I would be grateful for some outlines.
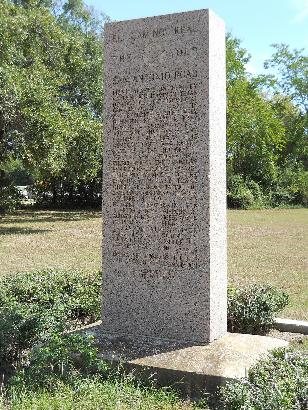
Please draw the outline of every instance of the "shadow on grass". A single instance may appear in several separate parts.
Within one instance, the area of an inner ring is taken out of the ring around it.
[[[4,224],[33,223],[56,222],[61,222],[78,221],[95,219],[100,217],[99,212],[97,211],[64,211],[21,211],[12,213],[7,215],[2,219],[0,219],[0,225]]]
[[[19,235],[40,234],[45,232],[49,232],[49,230],[47,229],[35,229],[24,227],[26,228],[8,227],[6,228],[0,227],[0,236],[9,235]]]

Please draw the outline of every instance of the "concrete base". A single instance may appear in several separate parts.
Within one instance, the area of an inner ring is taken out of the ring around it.
[[[125,369],[134,373],[138,378],[155,380],[158,386],[172,386],[181,392],[184,397],[199,398],[204,391],[212,392],[227,381],[236,379],[246,376],[249,368],[262,358],[271,350],[275,348],[288,346],[288,342],[270,337],[254,335],[229,333],[220,339],[206,345],[180,345],[175,342],[163,341],[153,344],[152,340],[144,339],[137,342],[118,336],[104,335],[99,322],[84,329],[83,332],[94,335],[99,347],[101,356],[112,364],[122,364]]]

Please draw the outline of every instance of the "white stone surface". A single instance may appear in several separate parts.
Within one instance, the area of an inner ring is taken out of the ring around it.
[[[280,331],[296,333],[301,333],[307,335],[308,335],[308,321],[302,321],[298,320],[286,319],[276,318],[274,322],[274,327]]]

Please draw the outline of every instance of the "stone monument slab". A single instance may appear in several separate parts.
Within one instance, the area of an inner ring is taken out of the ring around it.
[[[102,327],[105,334],[128,337],[135,340],[146,337],[153,340],[167,340],[203,344],[222,337],[227,331],[226,224],[226,140],[225,119],[226,115],[225,76],[225,31],[223,21],[208,9],[189,12],[105,24],[105,101],[103,183],[103,218],[104,222]]]

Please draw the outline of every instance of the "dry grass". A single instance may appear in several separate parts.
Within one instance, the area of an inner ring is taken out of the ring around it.
[[[49,211],[19,211],[0,220],[0,274],[41,269],[46,267],[64,269],[76,268],[90,271],[101,267],[101,220],[99,212]]]
[[[299,319],[308,320],[308,216],[308,209],[278,209],[274,210],[248,211],[228,211],[228,232],[229,240],[228,244],[229,254],[228,258],[229,276],[229,281],[236,285],[246,284],[254,282],[261,283],[270,283],[287,291],[291,297],[290,305],[285,310],[282,316]]]
[[[291,296],[290,306],[286,309],[283,316],[307,320],[308,302],[307,286],[308,282],[308,209],[292,209],[288,210],[229,211],[228,215],[229,237],[229,281],[236,285],[246,284],[254,282],[263,283],[270,283],[286,290]],[[101,264],[101,221],[99,212],[23,211],[19,211],[0,220],[0,274],[45,268],[49,267],[66,269],[71,268],[88,270],[99,269]]]

